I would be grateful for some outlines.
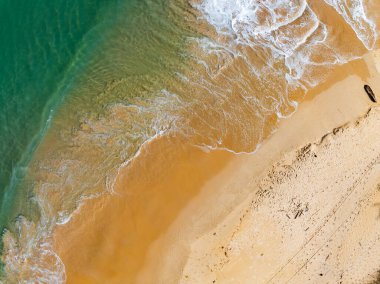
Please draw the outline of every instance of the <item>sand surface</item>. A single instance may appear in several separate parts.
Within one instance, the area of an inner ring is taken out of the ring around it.
[[[54,236],[56,250],[65,264],[68,283],[264,283],[269,281],[274,283],[337,282],[342,279],[348,282],[369,280],[380,267],[380,249],[379,188],[379,176],[380,132],[375,130],[380,126],[380,110],[367,98],[362,85],[369,83],[376,94],[380,94],[379,52],[373,52],[360,60],[336,69],[329,80],[307,94],[310,100],[303,102],[292,117],[281,122],[278,131],[265,141],[256,153],[236,155],[225,151],[211,151],[160,138],[149,146],[149,152],[142,149],[141,156],[129,167],[120,173],[114,194],[87,201],[69,223],[59,227]]]

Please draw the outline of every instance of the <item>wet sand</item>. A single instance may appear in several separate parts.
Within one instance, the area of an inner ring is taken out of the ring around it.
[[[281,260],[288,258],[301,246],[312,232],[317,232],[318,225],[327,215],[319,215],[318,222],[305,233],[297,235],[297,242],[290,243],[296,236],[288,237],[293,227],[307,229],[287,218],[275,202],[268,202],[273,197],[286,203],[303,192],[296,185],[303,184],[307,187],[313,187],[309,180],[302,183],[297,179],[289,180],[283,196],[277,193],[283,185],[275,183],[258,186],[260,181],[265,180],[269,169],[282,168],[284,153],[293,158],[303,146],[318,140],[333,129],[366,114],[371,104],[363,89],[364,83],[370,83],[376,94],[380,93],[379,76],[373,63],[378,54],[365,56],[368,65],[361,61],[354,62],[339,68],[331,75],[329,81],[310,92],[310,99],[301,104],[298,111],[290,118],[282,121],[277,132],[267,139],[255,154],[235,155],[225,151],[215,151],[207,152],[178,140],[161,138],[143,148],[141,154],[131,165],[120,172],[114,194],[87,201],[69,223],[58,227],[55,233],[55,248],[65,264],[68,283],[185,283],[231,283],[241,276],[241,281],[252,281],[249,275],[256,275],[258,280],[268,280],[282,264]],[[303,210],[306,203],[315,203],[308,214],[323,204],[326,196],[317,191],[300,203]],[[319,173],[313,173],[313,168],[300,165],[298,171],[318,179]],[[341,195],[331,200],[331,209],[337,204]],[[330,181],[339,178],[325,173],[323,177]],[[329,146],[333,154],[342,150],[336,146]],[[256,212],[253,203],[259,204],[264,211]],[[257,195],[266,187],[272,194]],[[254,231],[261,238],[255,240],[250,233]],[[341,185],[333,189],[339,191],[348,189]],[[348,169],[354,164],[354,160],[345,165]],[[331,232],[327,229],[321,231],[323,236]],[[319,161],[320,165],[326,165],[326,159]],[[285,276],[277,280],[281,282],[287,280]],[[340,173],[339,169],[335,168],[332,172]],[[291,269],[296,269],[302,259]],[[260,273],[251,270],[260,268]],[[337,260],[331,255],[330,261]],[[239,248],[232,249],[235,243]],[[367,206],[368,212],[374,212]],[[355,137],[357,130],[352,130]]]

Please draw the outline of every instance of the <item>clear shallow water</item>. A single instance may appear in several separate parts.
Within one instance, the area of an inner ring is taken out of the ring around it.
[[[39,141],[44,134],[47,123],[53,111],[59,104],[71,86],[67,76],[84,63],[77,61],[81,49],[85,46],[95,48],[98,43],[88,36],[92,29],[101,22],[106,10],[117,1],[66,1],[15,1],[1,0],[0,5],[0,108],[0,154],[2,158],[0,162],[0,198],[1,202],[0,227],[6,225],[9,220],[9,215],[19,180],[23,178],[25,169]]]
[[[96,34],[95,30],[104,25],[105,17],[109,23],[113,18],[107,17],[107,13],[117,8],[118,1],[77,0],[68,2],[64,1],[15,1],[1,0],[0,5],[0,146],[0,210],[0,228],[13,227],[16,216],[20,214],[28,216],[32,211],[37,211],[30,201],[30,192],[19,186],[27,171],[27,167],[39,143],[43,138],[55,111],[74,85],[74,80],[86,65],[86,59],[102,40],[101,31]]]
[[[163,86],[169,86],[175,71],[180,69],[185,57],[182,52],[189,30],[178,26],[175,11],[184,9],[176,5],[170,6],[164,1],[132,1],[85,3],[92,7],[82,7],[87,13],[95,13],[93,25],[89,26],[82,39],[78,39],[66,66],[52,81],[56,83],[41,103],[41,110],[48,110],[36,112],[36,120],[41,122],[31,136],[38,134],[34,147],[27,148],[26,157],[23,161],[22,174],[11,189],[6,191],[6,231],[3,235],[3,261],[5,265],[3,275],[7,281],[29,281],[62,282],[65,278],[63,265],[52,249],[49,240],[54,226],[68,221],[71,214],[82,201],[112,189],[112,184],[119,167],[130,159],[144,142],[168,129],[164,113],[169,114],[168,107],[173,108],[174,96],[163,90]],[[81,23],[81,17],[71,5],[68,14],[73,13],[77,22]],[[34,123],[26,118],[25,124],[15,123],[21,129]],[[65,11],[62,7],[53,5],[52,10],[61,14]],[[45,43],[50,47],[51,43],[37,35]],[[37,94],[31,94],[31,98],[37,99]],[[69,27],[71,23],[60,23]],[[12,135],[18,134],[13,128]],[[46,66],[40,68],[45,71]]]
[[[253,152],[259,144],[275,127],[277,121],[296,109],[296,101],[291,97],[294,92],[302,93],[320,82],[329,68],[356,58],[370,46],[376,36],[360,10],[357,17],[367,29],[354,39],[348,51],[341,43],[334,41],[334,36],[344,31],[320,17],[317,8],[305,1],[296,1],[292,7],[281,5],[282,1],[267,1],[275,6],[255,5],[248,1],[205,1],[191,3],[184,1],[154,1],[146,0],[82,2],[78,1],[67,6],[60,2],[52,2],[47,6],[41,1],[26,9],[19,18],[32,17],[19,28],[33,27],[33,32],[25,34],[31,38],[19,37],[20,47],[8,46],[10,62],[4,73],[14,70],[2,86],[10,86],[4,94],[15,99],[4,101],[4,133],[6,133],[3,152],[8,158],[4,160],[4,179],[12,182],[4,182],[3,223],[11,230],[4,233],[4,250],[5,276],[13,281],[41,280],[61,282],[65,280],[64,266],[52,249],[50,237],[56,225],[69,222],[71,215],[85,200],[113,190],[113,184],[119,169],[128,166],[129,161],[138,155],[140,147],[160,135],[185,137],[190,144],[212,148],[222,148],[237,152]],[[350,23],[350,12],[346,11],[341,21],[353,29],[352,35],[363,32],[360,26]],[[44,12],[40,18],[33,14],[34,5],[42,5],[34,13]],[[15,58],[25,60],[24,65],[15,64]],[[15,80],[18,87],[9,84]],[[49,26],[48,19],[56,23]],[[328,1],[333,8],[335,3]],[[20,51],[20,58],[15,52]]]

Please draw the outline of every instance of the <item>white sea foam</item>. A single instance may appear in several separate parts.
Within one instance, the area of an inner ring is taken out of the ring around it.
[[[333,6],[355,32],[358,38],[357,42],[348,48],[337,41],[333,31],[342,32],[340,28],[321,21],[318,15],[322,11],[315,11],[307,0],[290,1],[276,0],[195,0],[192,6],[201,12],[200,19],[205,21],[214,28],[216,35],[212,33],[209,37],[191,38],[201,52],[194,54],[194,60],[204,72],[187,81],[201,93],[200,97],[213,97],[214,104],[207,112],[213,113],[212,118],[206,122],[201,113],[199,116],[209,132],[200,134],[211,139],[205,144],[211,149],[231,147],[223,142],[232,139],[239,141],[238,148],[230,148],[233,152],[247,152],[254,151],[255,147],[263,138],[263,129],[267,123],[267,118],[275,114],[279,120],[290,115],[297,109],[297,103],[289,98],[290,93],[299,90],[304,93],[324,80],[333,66],[343,64],[360,57],[362,50],[360,40],[367,49],[372,49],[377,37],[375,24],[367,18],[363,3],[359,0],[348,1],[328,0],[320,5]],[[243,112],[249,115],[243,117]]]
[[[247,45],[254,49],[265,48],[270,55],[266,59],[266,67],[275,65],[278,60],[284,60],[289,72],[284,74],[289,82],[301,80],[305,72],[306,66],[341,64],[356,58],[355,56],[339,53],[333,42],[329,41],[326,25],[319,20],[315,12],[311,9],[306,0],[293,1],[273,0],[256,1],[252,0],[204,0],[194,6],[202,12],[204,19],[210,23],[220,35],[229,36],[231,40],[223,45],[228,45],[229,52],[234,53],[234,47],[241,45]],[[325,2],[334,7],[354,30],[358,37],[368,49],[372,49],[377,38],[376,26],[366,15],[364,6],[361,0],[325,0]],[[316,54],[323,54],[326,59],[316,62],[314,59]],[[221,43],[215,42],[210,47],[219,45],[219,51]],[[264,70],[259,70],[257,74],[262,75]],[[310,83],[315,86],[315,81]],[[307,83],[310,78],[306,78]]]
[[[365,46],[369,50],[373,49],[377,39],[377,32],[375,23],[368,18],[365,11],[365,7],[362,0],[323,0],[334,8],[339,13],[352,28],[355,32],[357,36],[362,42]]]
[[[220,34],[232,38],[227,44],[230,53],[235,53],[238,45],[247,45],[254,49],[265,48],[268,55],[264,66],[253,66],[256,75],[263,75],[266,69],[274,66],[279,61],[284,61],[288,71],[283,74],[289,83],[296,83],[304,77],[306,66],[324,65],[348,62],[349,58],[345,58],[335,53],[332,46],[326,41],[327,31],[325,24],[320,21],[315,13],[309,6],[306,0],[294,1],[272,0],[260,1],[238,0],[205,0],[195,6],[203,12],[204,17]],[[317,62],[313,60],[314,55],[327,50],[327,60]],[[362,15],[363,9],[360,5],[355,11],[354,15],[358,14]],[[309,78],[305,78],[305,82],[315,85]],[[214,46],[219,46],[219,51],[221,43],[213,43]]]
[[[95,198],[106,193],[115,194],[114,189],[116,178],[120,170],[128,166],[132,160],[140,155],[142,148],[154,140],[171,131],[175,131],[177,117],[168,109],[180,104],[179,98],[174,94],[164,89],[149,101],[129,105],[118,103],[110,105],[106,115],[99,119],[84,119],[87,126],[77,131],[76,135],[73,134],[71,143],[79,146],[75,151],[69,151],[70,147],[56,156],[50,155],[45,159],[37,162],[34,169],[38,174],[43,176],[40,181],[34,183],[34,191],[35,195],[32,201],[38,204],[40,216],[38,222],[34,222],[19,216],[15,226],[15,232],[6,231],[3,237],[4,249],[2,259],[5,264],[5,271],[7,279],[13,283],[64,283],[66,278],[64,264],[53,249],[51,236],[56,226],[66,224],[79,210],[81,206],[86,200]]]
[[[242,42],[249,42],[251,36],[261,34],[269,33],[293,21],[297,18],[302,15],[307,5],[305,0],[287,2],[282,0],[272,1],[236,0],[207,0],[195,5],[202,11],[209,22],[221,33],[230,34],[234,34],[238,36],[238,40]]]
[[[36,224],[20,216],[16,222],[16,232],[13,234],[8,231],[4,233],[3,238],[4,244],[2,261],[6,264],[5,269],[7,279],[7,283],[55,283],[60,284],[66,282],[66,276],[63,262],[54,251],[49,238],[50,228],[45,227],[43,223]]]
[[[270,94],[246,94],[242,90],[242,95],[256,103],[265,112],[276,112],[279,118],[290,115],[281,111],[288,103],[291,108],[294,103],[287,99],[289,91],[299,88],[306,90],[316,85],[325,79],[328,69],[337,64],[342,64],[360,57],[353,51],[341,50],[328,31],[336,27],[327,27],[325,23],[321,21],[306,0],[291,1],[275,0],[205,0],[194,3],[195,8],[202,12],[202,18],[212,25],[220,37],[197,39],[199,47],[210,57],[203,59],[199,55],[196,59],[206,70],[210,78],[208,85],[213,85],[212,80],[227,66],[232,65],[238,58],[243,59],[252,75],[259,79],[253,82],[263,86],[262,90],[270,89]],[[345,1],[331,0],[324,0],[341,14],[357,35],[359,40],[370,50],[373,46],[377,37],[375,24],[367,18],[364,5],[360,0]],[[264,103],[258,97],[270,98],[270,105]],[[234,77],[235,84],[244,84],[249,88],[249,83],[238,82]],[[216,55],[217,60],[211,60],[210,55]],[[217,96],[222,96],[227,93],[222,91]]]

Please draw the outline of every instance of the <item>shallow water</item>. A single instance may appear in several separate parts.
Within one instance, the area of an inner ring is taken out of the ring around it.
[[[15,177],[11,182],[4,182],[6,204],[3,208],[4,224],[9,229],[4,235],[4,276],[11,281],[65,281],[64,265],[52,248],[51,236],[56,226],[67,223],[83,202],[104,194],[112,194],[118,173],[128,167],[133,159],[138,159],[141,147],[161,136],[205,149],[225,149],[233,153],[254,152],[263,140],[274,131],[279,120],[291,114],[306,91],[323,82],[334,67],[358,58],[375,44],[378,30],[360,1],[351,1],[340,7],[336,1],[295,1],[289,6],[283,1],[251,1],[207,0],[190,2],[162,0],[158,1],[139,0],[85,3],[78,1],[70,6],[52,2],[39,22],[34,18],[30,20],[40,34],[27,33],[32,38],[26,41],[27,51],[40,52],[25,59],[25,69],[14,62],[7,63],[8,68],[14,68],[8,80],[21,88],[19,93],[12,86],[4,91],[4,95],[20,98],[3,104],[6,115],[2,116],[5,136],[3,153],[10,153],[4,161],[4,180]],[[49,13],[56,13],[56,30],[45,22]],[[20,146],[13,147],[11,140],[20,135]],[[9,46],[10,53],[16,50],[15,46]],[[29,72],[24,75],[20,70]]]
[[[70,81],[66,79],[65,86],[62,85],[66,77],[74,75],[72,66],[77,64],[75,57],[83,45],[93,46],[97,45],[86,37],[89,31],[101,21],[102,14],[112,3],[108,1],[74,1],[69,5],[64,1],[35,1],[28,3],[17,1],[1,0],[0,5],[0,50],[0,119],[0,154],[2,158],[0,162],[0,183],[1,209],[0,226],[6,225],[8,221],[9,211],[16,195],[15,188],[24,175],[26,167],[39,141],[43,135],[48,121],[52,113],[70,87]]]

